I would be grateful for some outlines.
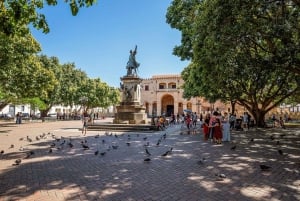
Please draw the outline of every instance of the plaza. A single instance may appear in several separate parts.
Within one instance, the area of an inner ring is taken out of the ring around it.
[[[207,201],[222,200],[226,201],[251,200],[265,201],[300,200],[300,131],[296,128],[289,128],[285,129],[275,128],[264,129],[254,128],[247,131],[232,131],[232,141],[216,145],[208,141],[204,141],[200,126],[190,133],[181,125],[175,125],[168,127],[165,131],[145,132],[88,131],[85,137],[81,132],[82,121],[55,121],[57,122],[27,123],[17,125],[13,123],[1,123],[0,132],[0,149],[5,152],[0,155],[0,201],[17,200],[63,200],[125,200],[194,201],[203,200]],[[262,171],[259,165],[266,165],[272,168],[267,171]],[[112,119],[98,120],[98,123],[112,121]],[[21,159],[20,165],[15,163],[17,159]],[[84,149],[82,144],[88,145],[88,149]],[[171,151],[165,156],[161,155],[167,151]],[[146,147],[151,155],[145,153]],[[145,162],[146,157],[151,160]],[[282,151],[281,155],[278,150]]]

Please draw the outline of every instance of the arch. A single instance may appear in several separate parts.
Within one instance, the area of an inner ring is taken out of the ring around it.
[[[159,89],[166,89],[167,84],[163,82],[161,83],[159,83]]]
[[[168,94],[164,95],[161,99],[161,114],[168,116],[171,116],[171,114],[174,114],[174,97],[172,96],[173,95]]]
[[[176,83],[175,82],[172,82],[168,83],[168,89],[176,89]]]

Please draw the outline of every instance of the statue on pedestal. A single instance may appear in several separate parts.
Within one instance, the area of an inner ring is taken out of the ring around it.
[[[127,68],[127,76],[137,75],[137,70],[140,64],[136,61],[135,56],[137,52],[137,47],[136,45],[134,50],[130,50],[130,54],[129,59],[127,63],[126,70]]]

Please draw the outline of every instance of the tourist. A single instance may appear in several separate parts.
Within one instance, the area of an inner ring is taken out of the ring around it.
[[[213,127],[214,128],[214,132],[213,137],[215,143],[217,144],[221,144],[222,142],[222,127],[221,122],[219,118],[216,118],[216,121]]]
[[[87,113],[84,113],[82,121],[83,123],[82,134],[86,135],[87,130],[88,126],[89,116],[88,117]]]
[[[222,122],[223,134],[222,141],[229,142],[230,140],[230,126],[228,114],[225,111],[224,117]]]
[[[202,125],[204,126],[202,127],[203,129],[204,140],[207,141],[209,137],[209,116],[206,116],[204,121]]]
[[[242,119],[243,127],[246,131],[246,129],[249,130],[248,126],[248,122],[249,118],[248,117],[248,113],[246,112],[244,112],[244,116],[243,114]]]
[[[192,113],[192,124],[194,128],[196,128],[197,122],[198,117],[196,112],[195,111],[193,115]]]

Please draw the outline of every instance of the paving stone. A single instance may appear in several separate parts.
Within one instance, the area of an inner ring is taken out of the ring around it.
[[[188,134],[187,129],[178,125],[173,126],[164,131],[149,133],[138,132],[134,133],[124,133],[112,131],[113,136],[106,136],[104,131],[89,131],[85,137],[81,135],[81,121],[57,121],[59,122],[35,123],[28,123],[15,126],[13,124],[8,127],[0,127],[0,149],[6,152],[0,156],[0,201],[13,200],[36,200],[41,201],[60,200],[64,201],[85,200],[125,200],[194,201],[202,200],[209,201],[239,201],[266,200],[270,201],[300,200],[300,176],[299,172],[300,164],[300,131],[296,129],[253,129],[246,132],[242,131],[232,131],[232,141],[217,146],[208,141],[203,141],[203,136],[199,127],[197,134]],[[149,141],[150,162],[144,162],[146,155],[144,145]],[[261,163],[272,167],[270,171],[261,171],[259,167]],[[12,165],[17,158],[22,158],[22,163],[16,167]],[[89,146],[89,150],[83,150],[81,141],[86,141]],[[158,147],[155,143],[167,132],[167,139],[162,139]],[[173,147],[172,153],[165,157],[160,156],[171,148]],[[96,150],[107,152],[104,156],[94,154]],[[56,145],[52,153],[48,152],[53,141]],[[226,179],[219,178],[214,174],[226,174]],[[24,158],[29,151],[35,151],[28,159]],[[36,136],[42,135],[44,132],[46,137],[42,139],[36,140]],[[282,156],[277,153],[279,148],[283,150],[286,155]],[[197,162],[205,157],[205,161],[201,166]],[[71,149],[67,144],[70,138],[73,145]],[[237,145],[235,152],[230,149],[233,144]],[[57,138],[61,138],[59,142],[52,138],[52,133]],[[27,136],[34,140],[30,142],[26,141]],[[255,138],[254,142],[249,143],[249,138]],[[112,145],[118,145],[118,149],[112,149]],[[275,136],[275,141],[270,140],[271,135]],[[276,140],[280,140],[280,146],[276,145]],[[19,152],[20,146],[26,149]],[[63,139],[67,142],[62,146]],[[12,143],[15,148],[9,148]],[[283,138],[279,134],[286,134]],[[118,139],[113,135],[118,134]],[[130,142],[130,147],[125,143]],[[99,134],[99,138],[94,137]],[[145,142],[144,137],[148,137]]]

